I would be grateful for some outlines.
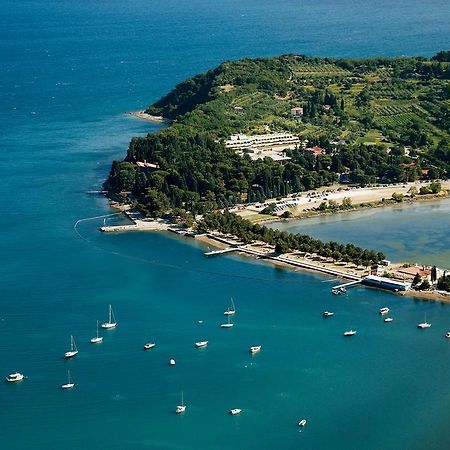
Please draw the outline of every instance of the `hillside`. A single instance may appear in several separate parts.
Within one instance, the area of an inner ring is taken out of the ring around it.
[[[432,59],[412,58],[353,60],[314,58],[296,55],[287,55],[275,58],[225,62],[215,69],[182,82],[167,95],[148,108],[146,112],[173,120],[169,127],[145,138],[132,138],[124,163],[114,161],[106,187],[115,193],[126,192],[150,215],[159,216],[173,210],[173,214],[200,213],[233,205],[306,190],[341,181],[355,184],[384,183],[448,177],[450,167],[450,66],[448,52],[442,52]],[[291,133],[312,146],[320,146],[324,154],[314,155],[300,147],[283,152],[287,159],[282,164],[269,158],[253,160],[246,154],[241,156],[224,145],[224,140],[236,132],[250,135],[276,132]],[[293,117],[292,107],[302,112]],[[144,162],[148,165],[139,167],[135,162]]]

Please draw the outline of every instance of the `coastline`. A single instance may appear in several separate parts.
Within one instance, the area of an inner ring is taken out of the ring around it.
[[[319,199],[305,202],[306,199],[313,198],[318,195],[323,195],[327,191],[322,189],[307,191],[312,197],[300,198],[304,202],[293,207],[289,207],[288,202],[292,202],[293,197],[284,197],[278,200],[274,199],[267,200],[264,204],[266,206],[271,203],[283,204],[287,204],[285,208],[280,209],[278,214],[275,214],[269,217],[261,214],[257,205],[246,206],[239,208],[234,208],[229,210],[254,223],[263,224],[293,221],[316,217],[334,215],[342,213],[349,213],[378,208],[398,206],[412,206],[418,203],[423,203],[444,200],[450,198],[450,181],[441,181],[442,187],[441,192],[434,194],[416,195],[412,197],[405,195],[410,188],[420,186],[425,186],[428,184],[421,184],[409,183],[396,188],[391,187],[387,188],[364,188],[356,190],[342,191],[339,199],[349,198],[353,201],[358,197],[367,198],[368,200],[353,204],[347,208],[340,208],[332,209],[328,208],[323,210],[313,209],[318,207],[320,203],[335,199],[333,198],[320,197]],[[393,190],[405,196],[401,202],[397,202],[393,199],[384,197],[384,193],[392,195]],[[289,217],[282,217],[283,212],[289,211],[293,214]],[[383,189],[390,189],[387,192]],[[356,191],[357,196],[353,195]],[[257,218],[260,215],[262,219]]]
[[[126,112],[126,114],[128,114],[134,117],[144,120],[149,121],[153,123],[166,124],[170,123],[170,120],[165,118],[161,116],[157,116],[151,115],[147,113],[144,111],[135,111],[133,112]]]

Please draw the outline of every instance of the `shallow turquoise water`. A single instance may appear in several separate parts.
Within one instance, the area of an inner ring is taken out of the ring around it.
[[[294,52],[335,56],[432,54],[447,46],[450,33],[450,14],[447,1],[415,2],[321,1],[224,1],[213,6],[207,0],[58,2],[0,0],[0,95],[2,147],[0,154],[1,186],[0,376],[19,370],[28,378],[18,385],[0,384],[0,449],[70,449],[107,447],[113,449],[209,448],[401,449],[448,449],[450,344],[442,335],[450,327],[449,306],[402,299],[374,290],[354,288],[346,298],[330,296],[331,281],[323,277],[287,271],[236,257],[205,259],[200,243],[161,234],[100,235],[97,230],[103,220],[83,222],[79,227],[83,240],[72,229],[78,219],[111,213],[104,199],[84,194],[87,190],[99,188],[113,159],[123,158],[130,136],[154,131],[156,127],[123,115],[124,111],[142,108],[187,76],[217,65],[223,59]],[[98,347],[87,342],[95,333],[95,320],[106,320],[108,303],[113,303],[119,324]],[[238,309],[233,330],[222,330],[219,326],[232,295]],[[72,333],[81,353],[72,361],[63,361]],[[393,311],[395,323],[382,324],[376,310],[387,304]],[[71,393],[59,390],[69,367],[77,386]],[[172,413],[183,389],[188,409],[183,418]],[[422,333],[414,327],[426,314],[434,327]],[[158,342],[154,351],[144,352],[141,345],[151,338]],[[441,246],[427,242],[422,251],[441,254]],[[349,341],[340,335],[352,326],[360,333]],[[327,322],[321,318],[322,309],[333,309],[337,315]],[[308,427],[300,433],[295,423],[303,416],[309,419]],[[193,342],[208,338],[209,348],[195,350]],[[247,347],[261,343],[262,352],[252,358]],[[232,406],[244,409],[240,417],[227,416]],[[166,364],[172,356],[178,361],[174,368]],[[398,218],[387,218],[386,229]],[[409,236],[399,235],[398,240],[405,243]]]

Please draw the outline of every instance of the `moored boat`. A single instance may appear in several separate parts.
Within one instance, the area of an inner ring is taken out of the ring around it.
[[[388,318],[384,318],[384,322],[388,323],[393,321],[394,319],[390,317],[386,317]]]
[[[221,328],[230,328],[234,326],[234,325],[231,320],[231,315],[227,315],[227,323],[221,324]]]
[[[157,344],[153,342],[149,342],[145,344],[144,345],[144,349],[147,350],[154,348],[156,345]]]
[[[431,327],[431,323],[426,322],[422,322],[417,325],[418,328],[423,329],[429,328]]]
[[[62,385],[61,388],[64,389],[70,389],[74,387],[75,385],[71,379],[70,374],[70,370],[68,370],[68,381],[67,383]]]
[[[10,382],[10,383],[22,381],[24,379],[24,375],[21,373],[18,372],[10,374],[6,377],[6,381]]]
[[[298,422],[298,426],[302,427],[306,426],[307,422],[307,420],[306,419],[302,419]]]
[[[229,414],[233,415],[237,415],[241,413],[242,409],[236,408],[234,408],[230,410],[229,413]]]
[[[446,334],[446,338],[450,339],[450,332],[447,332]]]
[[[178,413],[184,413],[186,409],[186,405],[184,405],[184,399],[183,390],[181,393],[181,405],[178,405],[176,408],[175,412]]]
[[[101,343],[103,341],[103,337],[100,337],[99,334],[99,323],[97,319],[97,326],[96,333],[96,337],[91,338],[90,341],[92,343]]]
[[[234,315],[236,311],[234,303],[233,298],[231,298],[231,308],[229,308],[226,312],[225,310],[224,315]]]
[[[208,345],[208,341],[199,341],[195,343],[196,347],[199,348],[206,347]]]
[[[357,331],[353,330],[349,330],[344,332],[344,336],[353,336],[357,334]]]
[[[66,359],[72,358],[78,354],[78,352],[75,341],[73,337],[73,335],[71,335],[70,351],[65,352],[64,357]]]
[[[115,319],[114,314],[112,309],[112,305],[110,303],[109,308],[109,315],[108,322],[103,323],[101,326],[104,329],[112,329],[116,327],[117,323]]]
[[[169,365],[173,365],[172,366],[176,364],[176,361],[174,359],[170,359],[169,364]]]
[[[334,312],[326,311],[324,311],[322,315],[324,316],[322,317],[332,317],[334,314]]]
[[[257,346],[254,346],[250,347],[250,351],[253,355],[254,354],[260,351],[262,347],[261,345]]]
[[[382,315],[388,314],[390,311],[391,310],[387,307],[384,307],[379,309],[379,314]]]

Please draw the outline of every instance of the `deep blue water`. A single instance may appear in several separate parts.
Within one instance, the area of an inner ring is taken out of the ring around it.
[[[101,220],[80,223],[81,239],[73,229],[76,220],[111,213],[105,200],[85,193],[102,185],[112,160],[122,158],[131,136],[154,131],[156,127],[122,114],[145,107],[186,77],[217,65],[221,60],[295,52],[314,55],[350,57],[416,55],[429,56],[448,46],[450,34],[450,7],[447,1],[250,1],[165,0],[48,2],[0,0],[0,57],[1,197],[0,376],[19,370],[28,378],[18,385],[0,384],[0,449],[90,449],[233,448],[378,449],[448,449],[450,345],[442,336],[450,326],[450,307],[399,298],[373,290],[353,288],[346,299],[329,296],[330,279],[277,269],[254,261],[231,257],[205,260],[201,244],[160,234],[100,235]],[[97,347],[87,342],[95,334],[95,320],[106,320],[108,303],[113,303],[119,324]],[[223,330],[218,326],[232,295],[238,308],[235,329]],[[74,361],[63,361],[72,333],[81,352]],[[379,322],[378,307],[391,306],[396,321],[389,325]],[[71,393],[59,390],[69,367],[77,386]],[[172,413],[183,389],[188,409],[183,418]],[[434,327],[421,333],[414,326],[426,314]],[[344,340],[341,333],[352,326],[360,332],[353,340]],[[431,254],[447,250],[427,241],[422,251]],[[141,345],[151,338],[158,343],[153,351],[144,353]],[[333,319],[325,322],[320,314],[325,307],[337,312]],[[307,428],[300,433],[295,423],[302,417],[310,419]],[[194,341],[209,338],[209,348],[195,350]],[[234,406],[244,409],[240,417],[229,417],[226,412]],[[261,354],[250,357],[248,346],[262,344]],[[408,232],[396,234],[400,243],[409,240]],[[176,367],[166,365],[171,356],[177,359]],[[386,218],[386,229],[398,219]]]

